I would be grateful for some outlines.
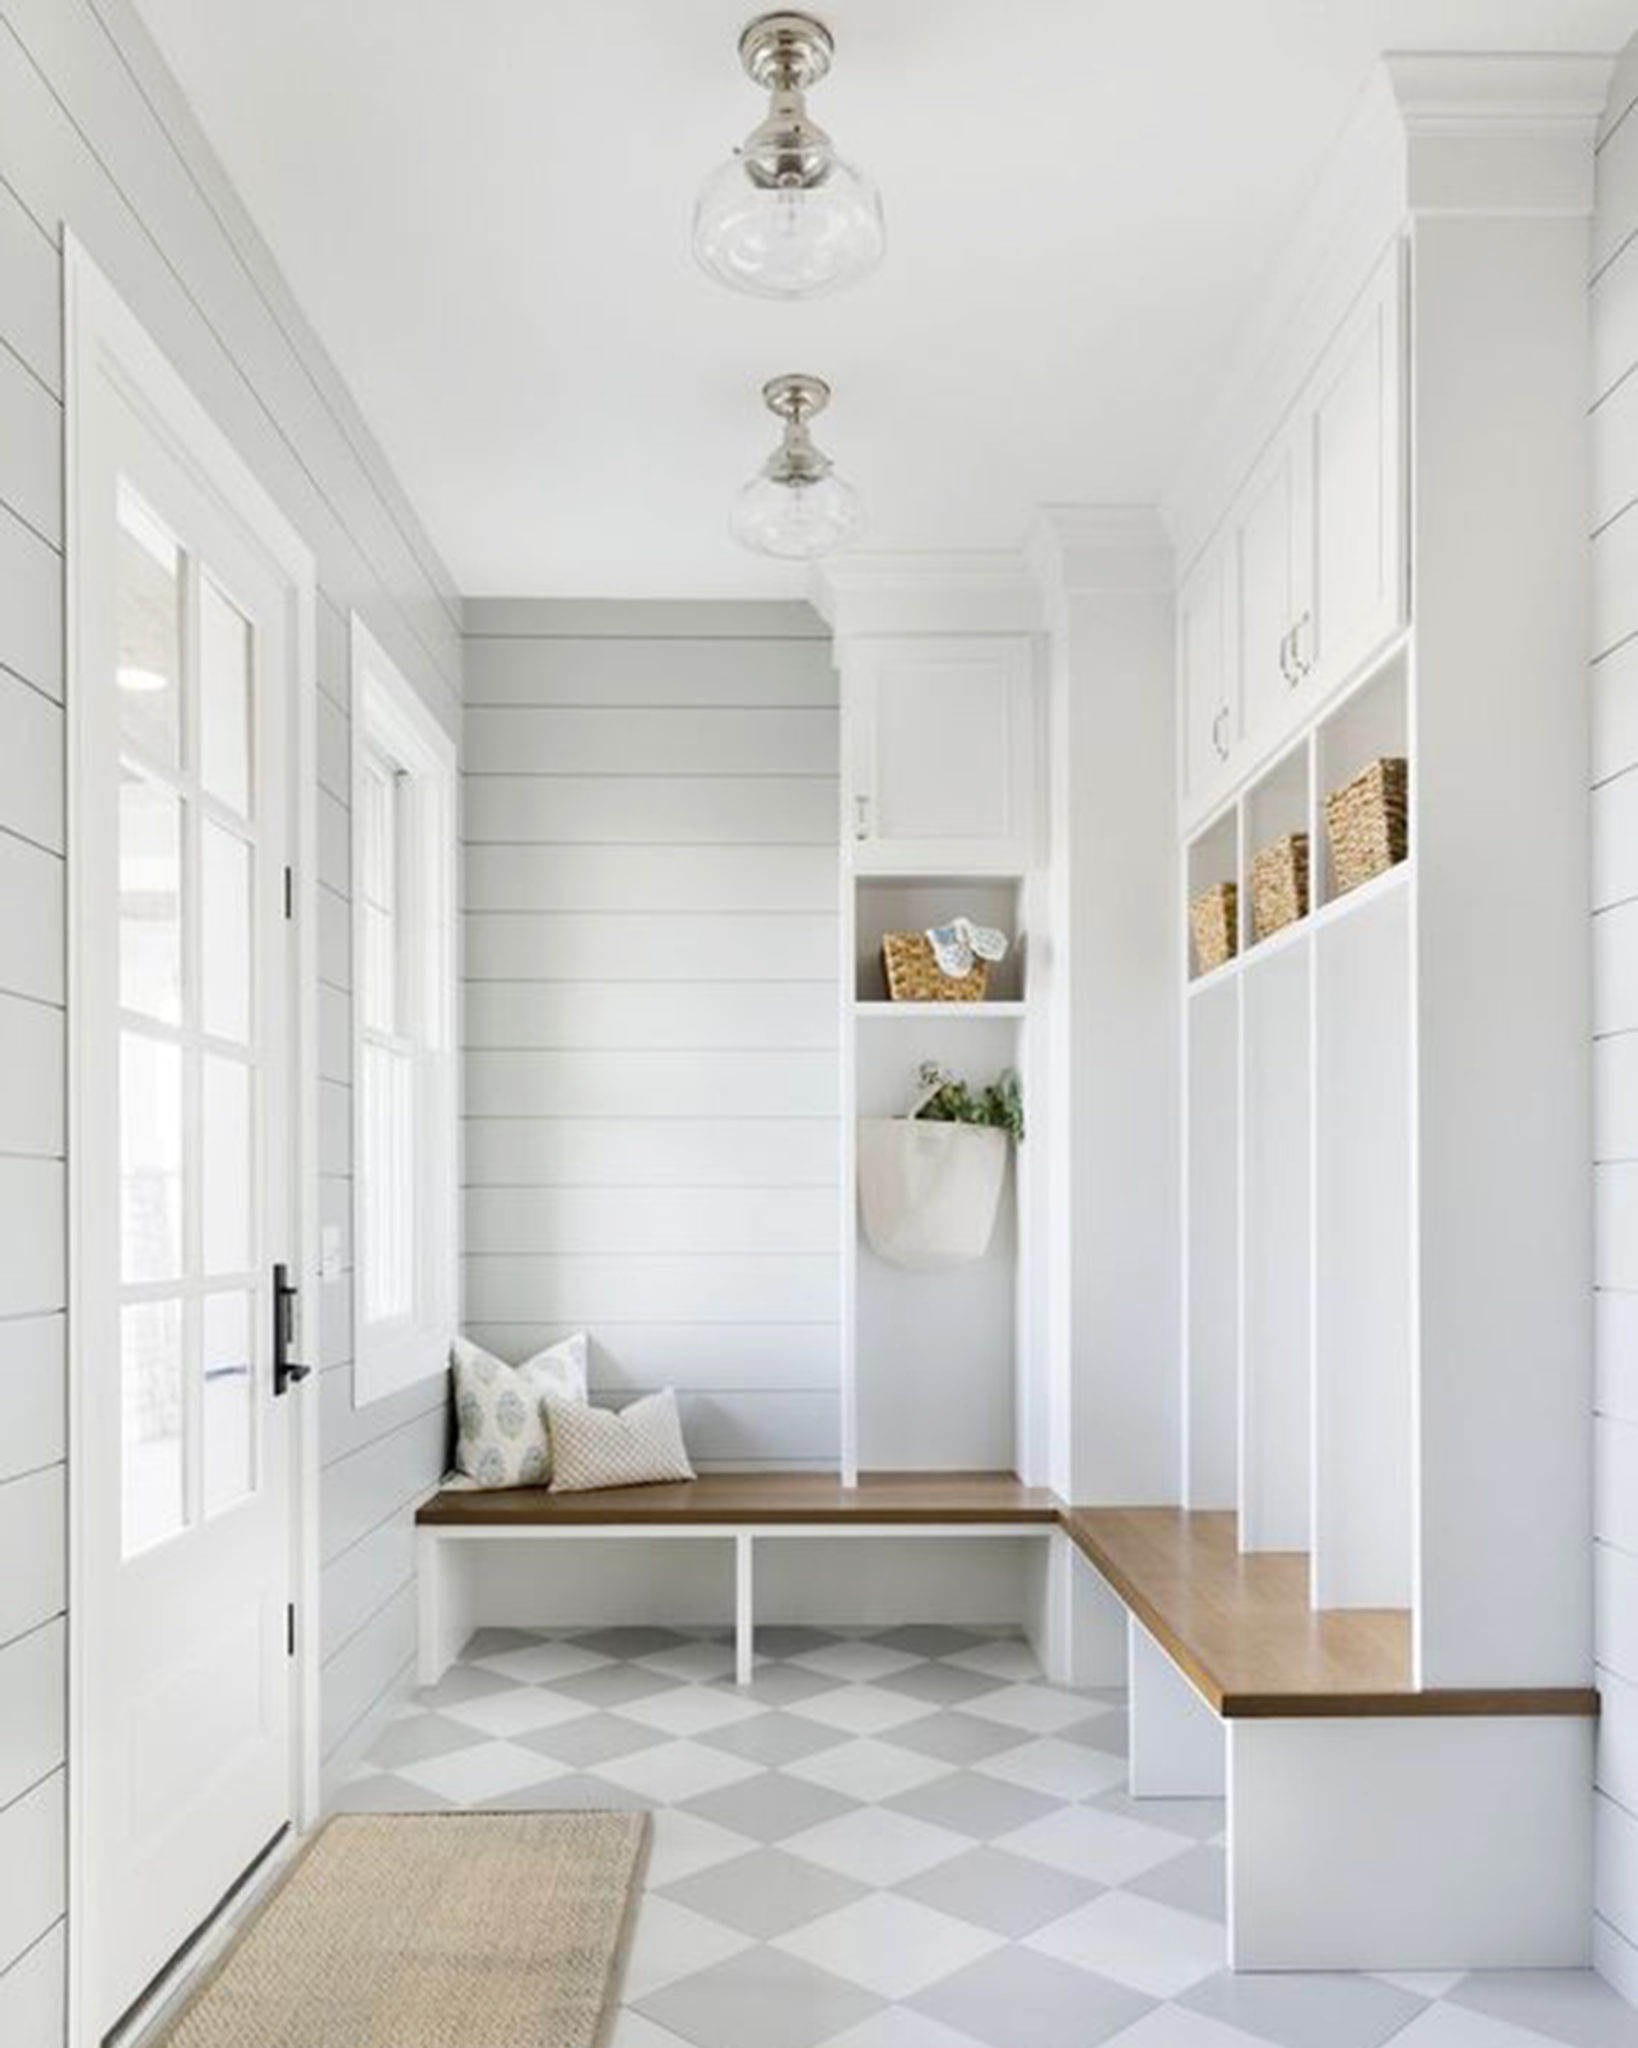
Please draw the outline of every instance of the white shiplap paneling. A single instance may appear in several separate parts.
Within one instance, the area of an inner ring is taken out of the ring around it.
[[[645,639],[624,633],[610,636],[584,635],[543,638],[537,635],[471,636],[467,642],[465,698],[468,706],[679,708],[824,708],[838,703],[837,680],[827,640],[809,639],[659,635]]]
[[[839,1018],[832,988],[823,983],[786,982],[684,983],[470,983],[465,990],[465,1046],[470,1050],[539,1048],[665,1050],[731,1048],[746,1050],[836,1049]]]
[[[469,980],[726,981],[801,980],[823,984],[834,978],[839,925],[835,914],[690,913],[600,912],[526,913],[468,912],[465,919],[465,970]]]
[[[62,1157],[65,1148],[64,1055],[65,1013],[52,1005],[0,994],[0,1153]]]
[[[725,1114],[719,1119],[480,1119],[467,1122],[465,1134],[465,1175],[469,1186],[835,1186],[840,1164],[839,1129],[824,1120],[748,1120]]]
[[[46,1936],[63,1915],[66,1890],[65,1772],[57,1771],[0,1811],[0,1971],[5,1971]],[[5,2009],[5,1978],[0,1976],[0,2013]]]
[[[463,829],[467,843],[631,845],[731,844],[835,846],[838,837],[837,784],[817,777],[634,776],[628,773],[594,777],[557,774],[524,775],[497,773],[468,781],[463,797]]]
[[[465,1062],[465,1108],[473,1117],[709,1118],[732,1106],[735,1116],[749,1118],[835,1118],[838,1101],[837,1063],[833,1053],[817,1050],[769,1051],[729,1047],[678,1050],[596,1049],[469,1050]]]
[[[1598,1767],[1595,1961],[1625,1995],[1638,2000],[1638,1654],[1638,1302],[1638,637],[1638,375],[1638,113],[1637,40],[1619,67],[1598,160],[1590,316],[1593,485],[1592,696],[1592,965],[1594,998],[1595,1164],[1595,1642],[1604,1704]]]
[[[480,1342],[517,1357],[581,1324],[594,1333],[594,1391],[610,1400],[677,1384],[695,1456],[707,1462],[826,1463],[837,1456],[838,1176],[837,1078],[838,724],[829,646],[812,614],[789,606],[543,605],[471,605],[465,767],[466,1315]]]
[[[6,1806],[65,1762],[66,1720],[66,1622],[60,1618],[47,1623],[0,1649],[0,1807]]]
[[[0,1482],[59,1463],[66,1453],[66,1317],[60,1313],[0,1321],[0,1410],[7,1424],[0,1434]]]

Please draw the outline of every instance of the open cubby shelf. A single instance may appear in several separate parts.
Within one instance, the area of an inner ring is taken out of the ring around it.
[[[958,1018],[975,1022],[998,1018],[1017,1019],[1026,1015],[1026,1004],[1021,1000],[987,999],[980,1002],[895,1002],[890,1000],[860,999],[854,1005],[855,1014],[861,1018],[876,1020],[891,1018],[904,1022],[929,1018]]]
[[[1342,787],[1380,757],[1409,758],[1408,644],[1400,639],[1294,742],[1254,776],[1231,802],[1188,841],[1185,857],[1186,898],[1184,908],[1190,993],[1235,973],[1329,919],[1348,916],[1363,900],[1402,885],[1413,854],[1369,881],[1344,892],[1336,884],[1325,816],[1325,795]],[[1307,910],[1302,916],[1258,938],[1255,934],[1253,867],[1257,852],[1296,832],[1308,835]],[[1189,907],[1200,893],[1223,882],[1237,887],[1236,947],[1230,960],[1202,971],[1188,924]]]
[[[983,1259],[952,1269],[913,1272],[890,1264],[873,1252],[857,1214],[849,1231],[843,1435],[844,1471],[1020,1469],[1027,1455],[1021,1416],[1028,1401],[1019,1332],[1027,1320],[1026,1202],[1020,1199],[1020,1155],[1011,1158],[994,1236]],[[930,1059],[977,1086],[1014,1067],[1024,1078],[1027,1118],[1031,1113],[1028,1046],[1035,1023],[1028,997],[1030,917],[1034,884],[1022,875],[849,874],[844,890],[845,958],[853,961],[852,985],[843,992],[847,1116],[851,1119],[902,1116],[918,1094],[920,1065]],[[887,998],[881,943],[888,932],[924,930],[960,915],[1003,929],[1011,942],[1006,960],[992,967],[985,1000],[894,1002]]]

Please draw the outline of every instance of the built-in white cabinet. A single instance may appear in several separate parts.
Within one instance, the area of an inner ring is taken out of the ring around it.
[[[844,840],[856,872],[1019,874],[1031,866],[1031,798],[1035,768],[1031,641],[1026,635],[906,636],[852,638],[843,655],[845,743]]]
[[[1312,615],[1309,539],[1310,471],[1305,420],[1300,420],[1277,436],[1242,496],[1232,528],[1231,545],[1238,616],[1236,646],[1245,737],[1249,740],[1288,729],[1292,718],[1292,699],[1305,680],[1298,647],[1304,624]]]
[[[1396,245],[1321,361],[1304,408],[1312,513],[1311,595],[1295,621],[1294,659],[1309,696],[1319,699],[1353,675],[1406,618],[1403,366],[1402,250]]]
[[[1182,586],[1178,609],[1182,804],[1186,822],[1197,821],[1282,745],[1398,631],[1406,619],[1402,250],[1396,243],[1331,341]]]
[[[1229,549],[1219,542],[1197,564],[1179,593],[1177,619],[1180,704],[1182,795],[1186,811],[1193,815],[1207,808],[1232,781],[1240,733],[1238,665],[1234,653],[1233,583]]]

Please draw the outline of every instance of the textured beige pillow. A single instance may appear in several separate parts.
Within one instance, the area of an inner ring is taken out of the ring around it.
[[[639,1400],[618,1413],[548,1395],[545,1403],[552,1440],[552,1491],[574,1492],[695,1478],[682,1435],[674,1392],[668,1388]]]
[[[457,1467],[478,1487],[486,1489],[545,1484],[551,1470],[550,1443],[543,1404],[548,1395],[583,1404],[587,1397],[587,1336],[578,1333],[513,1367],[463,1337],[455,1339],[452,1350],[457,1422]]]

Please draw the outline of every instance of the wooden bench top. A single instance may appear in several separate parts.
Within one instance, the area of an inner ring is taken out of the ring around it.
[[[1593,1688],[1417,1690],[1413,1683],[1411,1620],[1408,1610],[1315,1610],[1309,1605],[1308,1556],[1299,1552],[1241,1554],[1234,1513],[1135,1508],[1065,1508],[1061,1519],[1069,1536],[1217,1713],[1227,1718],[1482,1715],[1593,1715],[1599,1708]]]
[[[1066,1507],[1049,1489],[1031,1488],[1005,1473],[874,1473],[847,1489],[832,1474],[764,1472],[712,1473],[688,1483],[560,1495],[538,1488],[440,1491],[420,1507],[416,1522],[427,1529],[471,1533],[600,1527],[837,1525],[1060,1526],[1218,1715],[1229,1718],[1479,1715],[1594,1715],[1599,1703],[1594,1688],[1421,1690],[1414,1688],[1410,1616],[1407,1610],[1313,1610],[1309,1604],[1308,1559],[1304,1553],[1239,1553],[1234,1514],[1158,1507]]]
[[[549,1527],[707,1523],[758,1525],[823,1523],[906,1524],[1056,1524],[1061,1505],[1051,1490],[1027,1487],[1012,1475],[997,1473],[878,1473],[861,1476],[858,1487],[848,1489],[829,1473],[732,1472],[704,1475],[691,1482],[557,1495],[539,1488],[485,1491],[443,1490],[422,1506],[416,1519],[420,1525],[447,1528]]]

